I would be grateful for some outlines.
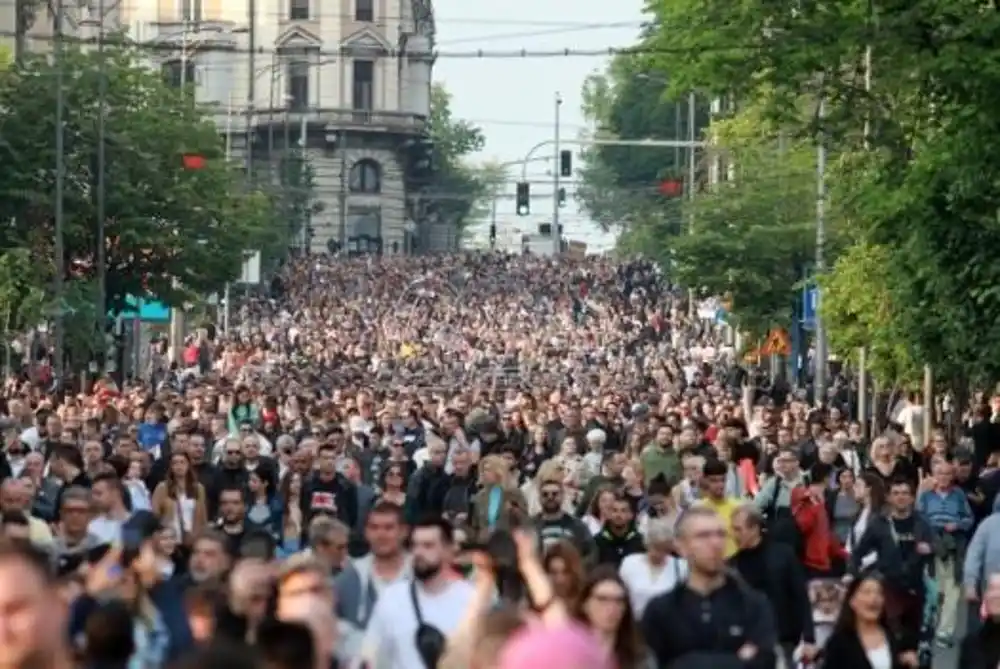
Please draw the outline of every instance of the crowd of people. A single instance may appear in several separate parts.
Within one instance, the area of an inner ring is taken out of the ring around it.
[[[963,668],[996,668],[1000,655],[1000,431],[991,397],[975,396],[962,434],[923,431],[913,420],[868,430],[838,398],[812,406],[781,382],[760,388],[717,323],[691,318],[685,298],[648,262],[468,254],[360,259],[309,257],[294,261],[273,280],[268,296],[250,297],[236,310],[228,333],[208,323],[139,378],[73,390],[21,376],[3,387],[0,478],[0,669],[209,667],[423,669],[642,669],[656,667],[928,667],[939,650],[957,646]],[[917,416],[921,398],[912,396],[903,413]]]

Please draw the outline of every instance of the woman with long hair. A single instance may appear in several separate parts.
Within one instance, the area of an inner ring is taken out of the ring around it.
[[[598,534],[603,528],[610,517],[615,498],[614,489],[609,483],[598,487],[591,501],[587,514],[583,516],[582,520],[591,532],[592,536]]]
[[[556,594],[564,602],[570,605],[577,601],[582,590],[584,579],[584,571],[582,559],[579,552],[572,543],[563,540],[553,544],[544,552],[543,565],[551,581]]]
[[[383,469],[379,484],[380,492],[379,500],[391,502],[403,508],[405,506],[406,494],[406,475],[405,468],[397,464],[391,463]]]
[[[901,648],[889,627],[886,614],[884,593],[881,578],[877,572],[866,572],[851,582],[847,588],[839,616],[824,647],[824,666],[829,668],[850,667],[854,669],[917,669],[917,657],[914,650]]]
[[[206,526],[208,521],[207,506],[207,496],[203,485],[198,482],[189,458],[186,453],[172,453],[165,480],[158,484],[154,490],[151,504],[153,513],[158,517],[165,527],[172,528],[183,546],[190,548],[194,540]]]
[[[839,471],[836,476],[836,487],[826,493],[826,509],[829,516],[830,524],[841,544],[847,546],[849,536],[861,509],[855,490],[857,480],[853,471],[848,468]]]
[[[247,503],[246,519],[254,524],[267,530],[277,542],[281,542],[281,534],[283,506],[277,488],[275,477],[272,470],[267,468],[259,468],[250,472],[248,476],[249,497]]]
[[[858,506],[858,510],[851,525],[848,529],[845,547],[851,553],[864,536],[870,524],[882,515],[886,500],[885,495],[886,488],[881,477],[877,473],[867,472],[855,481],[854,488],[854,500]]]
[[[280,482],[278,495],[284,512],[282,515],[280,543],[282,554],[289,555],[295,553],[300,548],[304,522],[302,512],[301,499],[303,484],[302,474],[294,471],[288,471]]]
[[[591,571],[584,583],[580,595],[572,612],[575,617],[594,632],[614,661],[618,669],[635,669],[648,665],[649,657],[643,647],[636,622],[630,604],[628,588],[614,568],[608,565],[601,565]]]

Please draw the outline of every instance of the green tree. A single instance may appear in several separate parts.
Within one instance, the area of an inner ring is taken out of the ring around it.
[[[789,327],[793,306],[801,291],[801,281],[815,257],[816,184],[815,149],[810,141],[788,138],[778,125],[763,117],[759,106],[746,106],[738,115],[712,123],[710,131],[714,149],[709,159],[714,161],[716,152],[722,153],[722,170],[732,165],[732,178],[700,192],[683,206],[688,232],[661,244],[662,253],[671,259],[674,273],[683,284],[717,295],[729,294],[736,322],[747,333],[762,336],[774,326]]]
[[[832,287],[823,307],[830,317],[831,342],[837,343],[840,330],[847,330],[842,346],[891,337],[900,348],[889,356],[904,376],[911,361],[933,365],[936,377],[950,381],[959,391],[968,380],[1000,379],[1000,269],[991,258],[1000,238],[999,121],[995,112],[1000,101],[1000,44],[993,37],[1000,26],[1000,7],[949,0],[880,4],[851,0],[839,3],[743,2],[656,0],[652,6],[662,27],[649,41],[660,69],[673,73],[672,86],[681,91],[693,86],[742,102],[764,87],[772,92],[766,114],[809,132],[822,130],[824,139],[852,169],[831,179],[839,212],[851,234],[847,255],[821,281]],[[858,300],[853,288],[891,297],[891,325],[876,309],[884,299]],[[885,284],[874,289],[859,285],[858,278],[881,262],[893,269],[876,275]],[[814,114],[802,121],[796,114],[803,99],[825,100],[825,115]],[[865,91],[866,50],[871,47],[872,92]],[[865,148],[862,130],[868,120],[871,130]]]
[[[5,371],[11,367],[10,346],[14,337],[42,322],[46,309],[47,297],[43,287],[43,281],[37,265],[32,262],[29,251],[25,248],[16,248],[0,253],[0,325],[3,335],[3,363]]]
[[[285,252],[290,247],[297,247],[304,234],[308,237],[311,233],[311,217],[323,211],[323,204],[319,201],[316,191],[315,171],[311,163],[296,151],[282,160],[282,182],[280,206],[276,208],[282,217],[284,231],[287,236],[282,240]]]
[[[244,250],[266,247],[274,235],[269,224],[273,219],[266,196],[247,191],[243,174],[225,160],[220,132],[188,96],[170,88],[144,64],[142,54],[124,46],[106,49],[107,99],[105,110],[106,146],[106,283],[109,308],[122,308],[128,295],[148,296],[178,305],[190,294],[216,292],[240,274]],[[1,248],[28,248],[50,275],[54,270],[54,184],[57,159],[55,143],[56,66],[63,69],[65,105],[63,162],[65,166],[64,219],[65,264],[70,280],[93,280],[97,245],[96,218],[98,81],[101,71],[95,54],[68,47],[60,65],[45,57],[28,57],[22,66],[0,73],[0,102],[6,110],[1,118],[0,217],[12,223],[0,228]],[[198,169],[186,169],[184,156],[199,156],[205,163]]]
[[[584,150],[577,198],[592,219],[605,231],[621,225],[627,230],[652,221],[673,226],[672,235],[681,229],[680,200],[662,197],[658,188],[663,180],[687,180],[688,153],[685,149],[611,146],[595,146]],[[584,116],[593,127],[593,137],[604,139],[688,139],[690,120],[687,96],[667,97],[668,82],[665,73],[656,69],[648,58],[628,54],[615,57],[605,72],[591,75],[583,85]],[[699,102],[694,117],[696,138],[707,123],[707,109]]]
[[[480,128],[469,122],[454,117],[451,108],[451,96],[441,84],[435,84],[431,91],[431,112],[428,123],[428,133],[433,146],[433,168],[431,181],[424,189],[423,198],[432,204],[433,210],[443,220],[453,222],[461,233],[481,212],[484,201],[491,196],[491,172],[478,169],[467,162],[468,158],[485,147],[485,138]]]

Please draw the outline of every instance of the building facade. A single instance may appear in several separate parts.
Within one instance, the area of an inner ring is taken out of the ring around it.
[[[148,46],[152,65],[163,69],[175,83],[193,85],[198,102],[214,107],[217,123],[231,150],[231,158],[254,171],[254,178],[281,186],[284,161],[291,156],[308,164],[317,205],[299,243],[313,252],[336,250],[380,250],[385,253],[440,249],[442,239],[451,238],[421,216],[418,191],[429,165],[427,137],[435,29],[431,0],[241,0],[89,0],[63,25],[78,35],[96,34],[103,9],[107,29],[124,28],[135,41]],[[51,18],[40,17],[32,33],[42,45],[51,33]]]

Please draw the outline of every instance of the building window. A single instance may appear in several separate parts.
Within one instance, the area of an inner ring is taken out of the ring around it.
[[[356,0],[355,20],[359,22],[370,22],[374,21],[374,0]]]
[[[304,57],[297,57],[290,60],[286,65],[288,109],[296,111],[307,109],[309,105],[309,86],[310,64]]]
[[[353,109],[369,111],[374,109],[374,61],[366,60],[355,60],[353,63]]]
[[[381,249],[381,211],[379,207],[361,206],[349,206],[346,214],[347,242],[348,252],[353,254],[360,253],[378,253]]]
[[[349,188],[352,193],[377,194],[381,192],[381,168],[379,164],[373,160],[369,159],[365,159],[355,163],[350,172],[349,183]]]
[[[165,82],[170,86],[176,88],[193,85],[196,83],[196,67],[194,62],[189,59],[183,61],[179,59],[164,62],[161,67],[161,71]]]
[[[186,22],[201,22],[203,19],[203,0],[177,0],[178,16],[179,20]]]
[[[310,9],[309,0],[290,0],[289,13],[289,20],[309,20],[310,16]]]

